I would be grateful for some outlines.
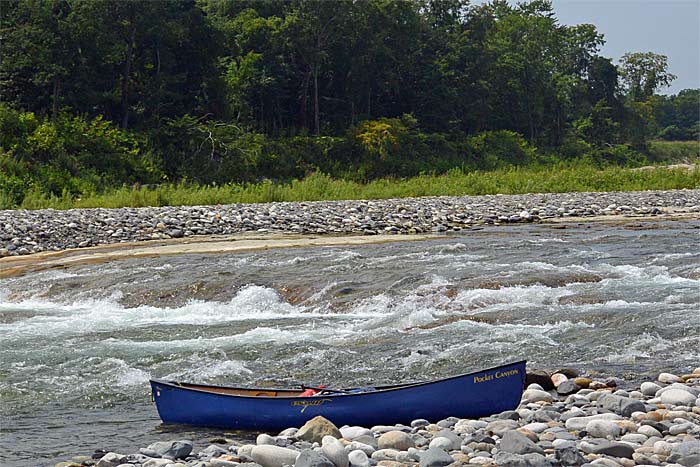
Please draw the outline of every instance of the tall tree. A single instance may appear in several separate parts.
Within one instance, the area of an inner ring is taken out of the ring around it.
[[[658,89],[669,86],[677,77],[668,71],[668,67],[667,56],[650,52],[634,52],[623,55],[620,66],[620,74],[625,88],[630,98],[635,101],[642,101],[652,96]]]

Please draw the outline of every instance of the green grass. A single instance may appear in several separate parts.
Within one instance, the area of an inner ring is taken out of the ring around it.
[[[650,159],[658,162],[679,163],[685,163],[700,159],[700,141],[654,141],[650,143]]]
[[[456,169],[444,175],[424,175],[407,179],[382,179],[364,183],[334,179],[319,173],[288,183],[274,183],[269,181],[253,184],[230,184],[219,186],[205,186],[190,184],[166,184],[154,187],[123,187],[103,193],[75,198],[68,195],[47,197],[36,191],[29,192],[20,208],[30,209],[51,208],[59,209],[103,207],[107,208],[181,205],[209,205],[239,203],[262,203],[278,201],[299,201],[396,198],[426,196],[543,193],[594,191],[626,191],[700,188],[700,169],[669,169],[661,167],[645,170],[635,170],[612,167],[600,169],[583,163],[572,163],[541,167],[510,168],[486,172],[477,171],[465,173]]]

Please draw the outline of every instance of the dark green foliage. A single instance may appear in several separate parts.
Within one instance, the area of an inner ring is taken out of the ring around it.
[[[158,181],[158,171],[151,161],[140,154],[140,146],[134,138],[100,117],[89,119],[60,113],[55,120],[37,117],[32,113],[19,112],[0,104],[0,131],[3,136],[0,142],[0,183],[7,197],[16,203],[21,200],[26,191],[32,187],[48,195],[61,195],[65,192],[72,195],[88,193],[122,184],[147,183]]]
[[[598,53],[604,38],[592,24],[566,25],[559,23],[548,0],[517,3],[496,0],[476,7],[467,0],[283,0],[173,0],[169,1],[59,0],[7,0],[0,6],[0,36],[3,42],[0,73],[0,206],[17,206],[25,195],[70,197],[127,184],[191,181],[204,184],[244,183],[301,179],[318,171],[331,176],[363,181],[381,177],[406,177],[452,170],[488,170],[582,158],[597,164],[639,165],[646,158],[661,160],[650,143],[654,138],[697,140],[700,136],[700,90],[686,90],[669,98],[654,94],[674,79],[667,69],[666,57],[648,52],[627,54],[620,68]]]

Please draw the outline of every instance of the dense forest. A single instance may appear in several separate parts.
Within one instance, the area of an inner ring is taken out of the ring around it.
[[[296,179],[316,171],[353,181],[444,172],[456,168],[467,171],[581,158],[597,164],[624,164],[653,160],[648,144],[652,139],[693,140],[700,138],[700,89],[688,89],[670,97],[657,94],[675,78],[668,70],[666,56],[645,52],[629,52],[617,65],[599,53],[605,39],[592,24],[564,25],[557,21],[550,1],[536,0],[514,6],[502,0],[476,6],[465,0],[290,0],[175,0],[169,1],[21,0],[0,2],[0,206],[18,206],[29,191],[80,196],[127,184],[154,184],[184,180],[200,184]]]

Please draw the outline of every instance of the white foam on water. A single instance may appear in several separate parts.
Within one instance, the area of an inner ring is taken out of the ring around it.
[[[482,312],[500,310],[506,305],[508,309],[529,308],[535,306],[541,306],[550,305],[557,302],[560,297],[571,295],[571,291],[561,287],[552,287],[536,284],[537,285],[504,287],[497,289],[472,289],[460,291],[454,299],[455,303],[460,304],[462,309],[469,310],[477,310]]]
[[[116,386],[121,387],[139,386],[147,382],[151,377],[150,373],[141,369],[130,366],[127,362],[121,359],[112,357],[106,359],[96,367],[99,369],[104,369],[104,374],[108,375],[107,382]]]
[[[550,243],[569,243],[569,241],[560,238],[554,237],[550,238],[547,238],[529,239],[528,238],[527,243],[536,245]]]
[[[171,380],[206,381],[221,377],[228,377],[254,374],[251,370],[246,367],[245,363],[237,360],[220,360],[210,357],[196,358],[196,361],[187,360],[179,363],[181,369],[163,376],[162,379]]]
[[[275,327],[259,326],[241,333],[214,337],[201,336],[194,338],[179,338],[175,336],[171,339],[142,341],[118,338],[108,338],[101,341],[99,345],[110,352],[118,351],[123,352],[135,351],[142,355],[169,355],[175,353],[195,351],[207,351],[213,349],[223,350],[240,349],[248,346],[298,344],[304,342],[313,342],[333,344],[336,339],[344,339],[355,333],[352,327],[344,327],[331,323],[309,323],[302,326],[297,326],[284,329]]]
[[[632,339],[624,339],[623,345],[615,346],[615,350],[604,356],[601,356],[598,360],[604,361],[610,363],[635,363],[641,360],[648,359],[655,355],[671,350],[675,346],[672,342],[659,336],[660,335],[646,332]]]
[[[604,264],[600,266],[601,271],[617,277],[607,278],[602,282],[609,282],[615,280],[620,280],[631,285],[640,284],[650,284],[654,286],[667,285],[683,284],[700,286],[700,280],[693,279],[672,275],[668,272],[668,267],[656,265],[642,267],[631,265],[616,265]]]
[[[201,301],[192,301],[180,307],[157,307],[146,305],[133,308],[125,308],[118,301],[119,297],[118,293],[107,299],[78,301],[72,304],[63,304],[36,298],[25,300],[17,303],[9,302],[0,302],[0,310],[27,310],[38,311],[42,314],[7,324],[0,324],[0,339],[11,337],[51,336],[55,338],[86,334],[86,333],[133,329],[141,327],[167,325],[216,325],[229,322],[257,320],[282,320],[304,318],[326,317],[330,314],[326,308],[313,309],[302,305],[292,305],[287,302],[273,289],[256,285],[242,287],[228,303]],[[350,314],[339,313],[335,316],[343,318],[353,318],[362,317],[362,310],[351,310]],[[377,312],[372,310],[369,314],[373,315]]]

